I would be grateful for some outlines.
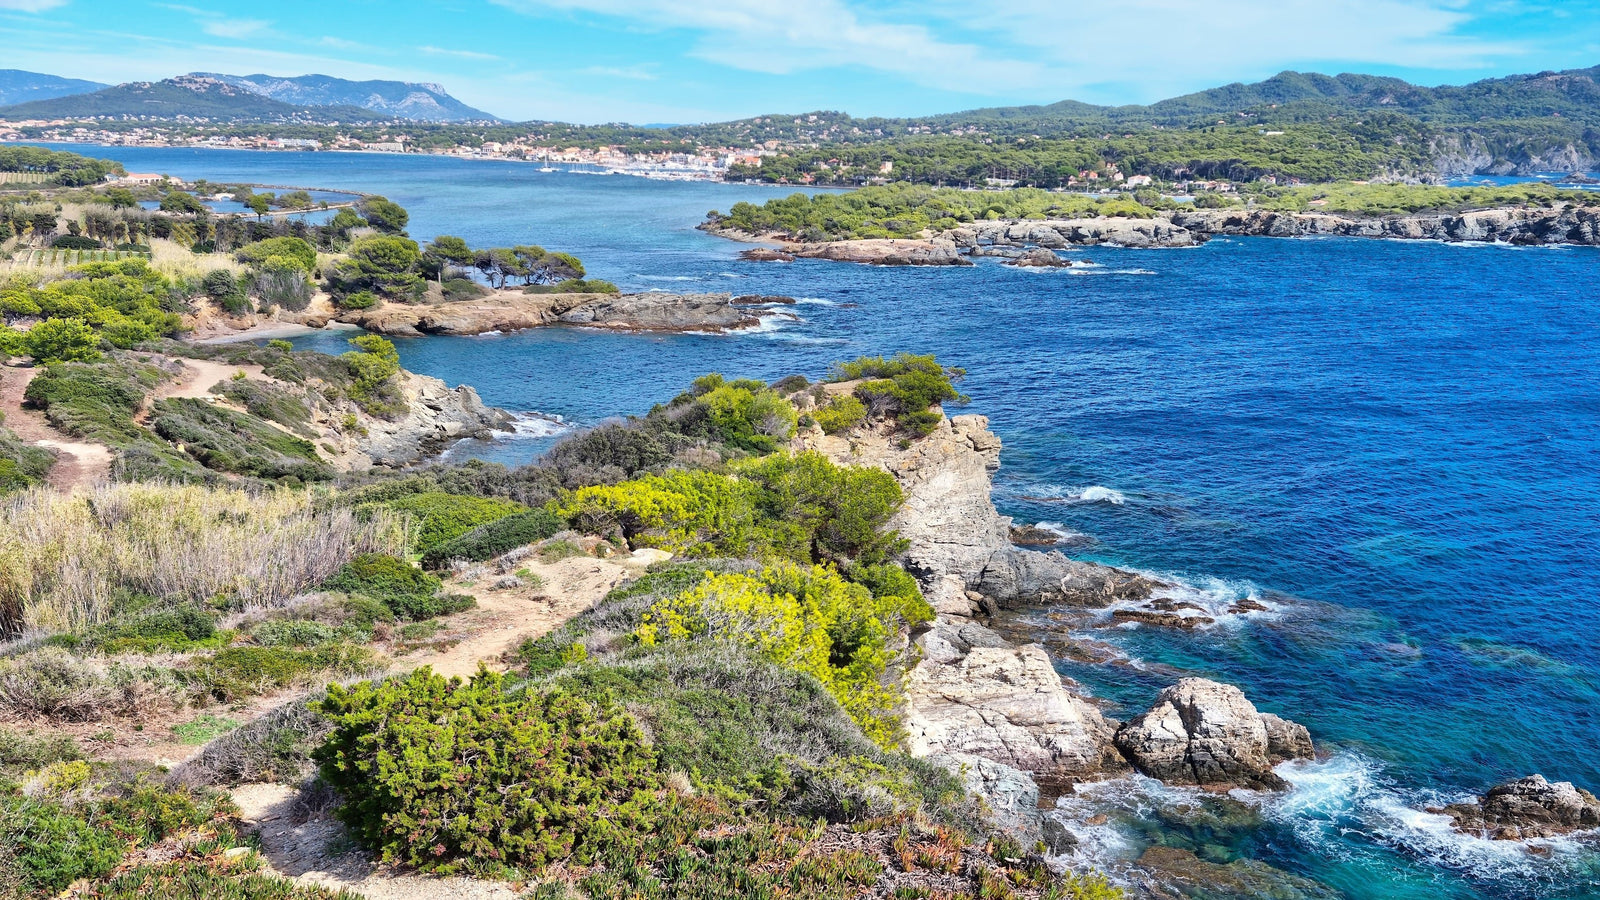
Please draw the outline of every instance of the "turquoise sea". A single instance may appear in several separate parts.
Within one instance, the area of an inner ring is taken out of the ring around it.
[[[1050,644],[1070,634],[1104,643],[1116,665],[1061,659],[1059,669],[1130,716],[1180,674],[1197,673],[1239,684],[1260,707],[1306,723],[1329,757],[1282,770],[1295,789],[1277,798],[1220,799],[1128,780],[1066,800],[1078,812],[1107,814],[1106,825],[1080,829],[1085,854],[1138,882],[1122,864],[1155,843],[1183,847],[1238,874],[1254,859],[1313,881],[1279,885],[1271,896],[1377,898],[1600,898],[1600,853],[1579,841],[1551,841],[1537,850],[1461,837],[1421,810],[1532,772],[1600,789],[1600,249],[1531,249],[1349,240],[1220,239],[1192,250],[1087,249],[1070,254],[1095,266],[1044,272],[1006,269],[987,259],[974,269],[879,269],[806,261],[788,265],[738,262],[739,246],[693,230],[707,210],[782,194],[771,188],[543,173],[526,164],[405,156],[72,147],[144,169],[198,177],[380,192],[409,208],[414,238],[452,232],[475,244],[537,243],[580,255],[592,273],[630,289],[785,294],[803,299],[751,334],[647,336],[565,330],[399,342],[406,367],[478,387],[487,401],[530,415],[515,438],[456,450],[517,464],[535,457],[561,429],[646,410],[706,371],[771,378],[798,371],[820,376],[832,360],[902,350],[933,353],[970,371],[963,388],[1007,445],[995,489],[1003,512],[1075,535],[1073,554],[1180,579],[1203,605],[1255,597],[1272,611],[1194,634],[1065,619],[1047,609],[1008,621],[1007,628]],[[1190,897],[1265,896],[1263,887],[1190,889]],[[340,351],[339,335],[316,335],[300,345]]]

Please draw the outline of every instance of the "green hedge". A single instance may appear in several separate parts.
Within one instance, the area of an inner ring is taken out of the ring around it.
[[[403,560],[383,554],[361,554],[323,583],[323,588],[367,597],[380,602],[399,619],[420,620],[468,609],[475,605],[473,598],[456,595],[441,595],[442,582],[436,577],[420,570]]]

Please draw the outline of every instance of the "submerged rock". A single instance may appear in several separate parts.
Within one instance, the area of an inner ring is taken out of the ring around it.
[[[792,262],[797,258],[794,254],[786,251],[765,247],[757,247],[742,251],[739,255],[740,259],[750,261],[788,262]]]
[[[1501,840],[1516,840],[1559,836],[1577,831],[1600,828],[1600,798],[1567,782],[1549,782],[1541,775],[1535,774],[1491,789],[1476,802],[1450,805],[1441,811],[1455,819],[1456,827],[1461,831]]]
[[[1276,900],[1339,900],[1343,895],[1332,889],[1253,859],[1241,858],[1225,863],[1207,861],[1188,850],[1158,845],[1149,848],[1138,859],[1137,866],[1155,879],[1156,885],[1150,896],[1161,898],[1272,898]]]
[[[1200,678],[1185,678],[1161,692],[1152,708],[1119,728],[1114,743],[1138,770],[1163,782],[1214,788],[1240,787],[1277,790],[1289,786],[1271,768],[1283,759],[1308,757],[1314,751],[1305,728],[1272,715],[1269,722],[1236,687]]]

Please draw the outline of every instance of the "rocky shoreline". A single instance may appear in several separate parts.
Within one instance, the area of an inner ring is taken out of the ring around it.
[[[922,238],[849,240],[820,243],[786,243],[781,235],[742,235],[740,239],[775,241],[779,246],[757,248],[740,253],[745,260],[790,262],[796,259],[820,259],[875,265],[969,265],[971,256],[1025,256],[1005,251],[1058,250],[1072,247],[1105,245],[1142,249],[1195,247],[1217,236],[1286,237],[1352,237],[1449,242],[1504,243],[1525,246],[1579,245],[1600,247],[1600,209],[1559,204],[1549,208],[1508,207],[1455,213],[1364,216],[1336,213],[1222,209],[1181,210],[1149,218],[1102,217],[1049,220],[1003,220],[976,222]],[[1049,264],[1040,257],[1031,257],[1033,265]],[[730,237],[725,228],[711,232]]]
[[[903,446],[890,430],[868,427],[833,437],[814,429],[799,436],[798,446],[823,452],[841,464],[878,466],[896,476],[905,494],[904,506],[892,524],[910,544],[902,563],[917,578],[937,616],[912,636],[918,660],[907,675],[906,725],[910,752],[941,763],[962,775],[969,790],[986,801],[997,826],[1058,854],[1068,852],[1077,840],[1061,820],[1043,811],[1080,784],[1137,774],[1218,793],[1238,789],[1275,792],[1291,787],[1274,769],[1282,761],[1315,759],[1318,751],[1308,728],[1258,708],[1235,686],[1200,678],[1182,678],[1160,692],[1146,711],[1123,723],[1106,715],[1078,685],[1059,676],[1043,646],[1011,642],[991,627],[993,617],[1004,610],[1039,604],[1162,616],[1171,586],[1145,576],[1014,544],[1012,537],[1030,534],[997,512],[991,500],[991,476],[999,467],[1001,443],[981,415],[945,417],[930,436]],[[1492,789],[1479,800],[1425,811],[1448,816],[1461,833],[1507,841],[1547,837],[1600,828],[1600,801],[1582,789],[1533,776]],[[1157,876],[1195,877],[1205,865],[1184,850],[1174,856],[1138,865]],[[1255,862],[1252,877],[1268,882],[1295,881],[1295,877]],[[1174,624],[1140,619],[1145,626]],[[1215,874],[1235,876],[1234,866]]]
[[[324,301],[298,313],[279,312],[274,319],[210,317],[204,338],[208,343],[276,336],[286,326],[314,330],[343,326],[391,336],[447,335],[468,336],[555,326],[582,327],[645,333],[729,333],[761,326],[763,317],[793,315],[773,311],[773,307],[793,304],[793,298],[770,296],[737,296],[725,293],[674,294],[661,292],[614,294],[528,294],[517,291],[498,291],[481,298],[429,304],[385,303],[372,309],[339,311]]]

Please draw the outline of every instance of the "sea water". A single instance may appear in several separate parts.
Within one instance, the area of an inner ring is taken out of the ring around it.
[[[1066,801],[1107,814],[1107,824],[1082,836],[1108,860],[1132,859],[1153,843],[1189,848],[1214,862],[1255,859],[1314,880],[1349,898],[1600,897],[1595,850],[1564,840],[1535,848],[1463,838],[1423,810],[1531,772],[1600,789],[1600,260],[1600,250],[1326,239],[1220,239],[1186,250],[1074,249],[1065,255],[1091,265],[1061,270],[1014,270],[986,258],[972,268],[876,268],[821,262],[741,263],[737,245],[694,230],[707,211],[786,194],[788,189],[544,173],[527,164],[420,157],[71,147],[181,176],[381,192],[409,208],[414,238],[456,233],[475,245],[537,244],[578,254],[592,274],[631,290],[722,291],[803,298],[747,335],[632,335],[573,329],[396,341],[406,367],[478,388],[487,402],[526,414],[518,434],[453,453],[526,463],[569,428],[648,410],[706,371],[771,379],[796,372],[822,376],[831,361],[906,349],[969,370],[961,386],[1006,444],[995,496],[1003,512],[1073,535],[1071,554],[1173,578],[1194,601],[1216,607],[1253,597],[1270,611],[1197,632],[1062,623],[1047,610],[1008,621],[1007,629],[1050,642],[1077,636],[1101,642],[1120,664],[1058,661],[1060,668],[1128,717],[1183,673],[1237,683],[1260,707],[1306,724],[1329,758],[1282,768],[1293,789],[1280,797],[1247,796],[1199,826],[1183,810],[1225,803],[1134,778]],[[345,335],[317,334],[296,344],[338,353]]]

